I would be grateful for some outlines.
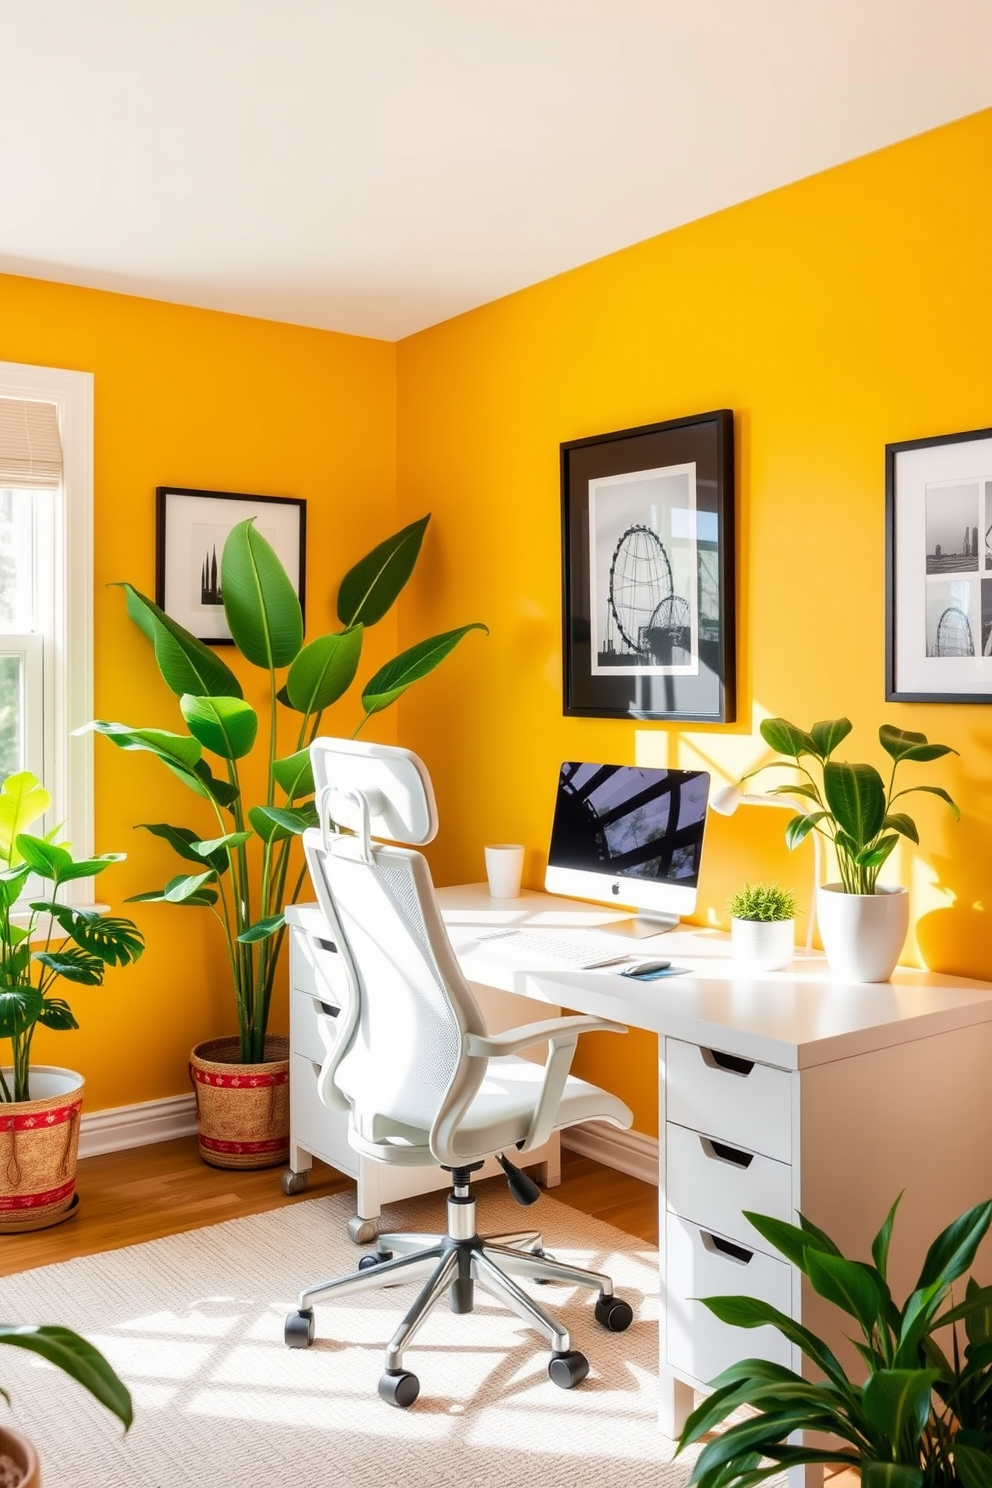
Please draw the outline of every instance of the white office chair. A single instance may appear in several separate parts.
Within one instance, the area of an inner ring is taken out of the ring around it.
[[[446,1235],[382,1234],[354,1273],[303,1290],[285,1325],[285,1341],[293,1348],[312,1344],[316,1301],[413,1281],[423,1286],[388,1346],[378,1393],[389,1404],[407,1408],[419,1395],[419,1380],[402,1366],[404,1353],[432,1307],[447,1293],[453,1313],[471,1312],[475,1282],[545,1335],[551,1345],[550,1378],[564,1389],[579,1384],[589,1371],[586,1357],[570,1348],[568,1332],[518,1285],[516,1277],[584,1285],[598,1290],[595,1317],[607,1330],[623,1331],[633,1319],[629,1305],[614,1296],[610,1277],[552,1260],[536,1231],[483,1238],[478,1235],[471,1176],[492,1155],[502,1164],[518,1202],[531,1203],[540,1195],[536,1185],[503,1156],[507,1150],[526,1154],[564,1127],[594,1118],[629,1129],[633,1114],[619,1099],[568,1074],[580,1031],[626,1031],[621,1025],[591,1016],[556,1017],[491,1037],[449,943],[425,858],[411,847],[384,845],[372,837],[423,845],[436,835],[436,808],[428,773],[417,756],[401,748],[321,738],[311,747],[320,825],[303,836],[312,881],[341,961],[342,1006],[337,1016],[322,1015],[321,1031],[327,1050],[317,1088],[327,1106],[350,1112],[349,1140],[357,1151],[385,1163],[440,1166],[451,1174]],[[517,1057],[520,1051],[547,1043],[548,1061],[542,1066]]]

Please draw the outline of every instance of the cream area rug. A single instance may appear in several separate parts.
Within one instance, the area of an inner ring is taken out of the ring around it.
[[[484,1233],[538,1227],[554,1255],[612,1274],[617,1292],[632,1304],[636,1318],[628,1332],[612,1335],[594,1323],[592,1293],[552,1284],[534,1292],[545,1306],[563,1312],[574,1346],[589,1356],[591,1376],[574,1391],[562,1391],[546,1377],[548,1352],[537,1334],[477,1289],[475,1313],[456,1317],[443,1304],[425,1324],[406,1360],[421,1382],[421,1397],[408,1412],[389,1407],[376,1394],[385,1345],[415,1292],[413,1286],[357,1296],[316,1309],[317,1342],[308,1350],[289,1350],[282,1341],[284,1318],[301,1287],[353,1269],[361,1253],[344,1231],[354,1203],[348,1193],[0,1279],[0,1317],[13,1322],[57,1322],[83,1332],[107,1355],[134,1393],[135,1423],[127,1437],[78,1385],[19,1351],[0,1349],[0,1381],[12,1394],[12,1422],[34,1440],[42,1453],[45,1488],[272,1488],[489,1488],[679,1488],[688,1482],[691,1456],[671,1461],[673,1447],[657,1427],[657,1252],[629,1236],[546,1197],[526,1212],[496,1187],[479,1193],[479,1228]],[[384,1216],[390,1228],[443,1230],[444,1196],[439,1194],[393,1206]]]

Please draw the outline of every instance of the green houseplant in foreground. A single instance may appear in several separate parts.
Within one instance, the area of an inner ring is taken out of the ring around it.
[[[413,572],[429,517],[425,516],[378,545],[344,576],[337,594],[337,614],[342,629],[305,642],[298,595],[277,556],[249,518],[234,527],[225,541],[221,565],[222,602],[235,645],[245,660],[267,674],[269,707],[265,719],[244,699],[240,681],[219,655],[188,632],[130,584],[123,584],[128,614],[151,642],[162,679],[177,698],[188,733],[99,721],[91,725],[120,749],[149,751],[213,810],[216,825],[210,834],[181,824],[143,823],[145,829],[168,842],[187,866],[162,887],[134,898],[211,909],[221,922],[235,995],[241,1058],[245,1064],[263,1063],[273,981],[285,933],[284,905],[295,900],[305,877],[305,865],[291,869],[292,842],[317,820],[308,747],[319,731],[324,711],[344,696],[358,673],[365,628],[383,619]],[[432,672],[470,630],[487,628],[477,621],[419,642],[383,666],[363,685],[356,735],[368,719],[397,700],[411,684]],[[258,743],[263,757],[262,798],[250,803],[241,768]],[[276,710],[296,714],[295,745],[288,753],[279,753]]]
[[[923,734],[884,725],[879,728],[879,742],[892,762],[887,786],[878,770],[870,764],[839,762],[831,756],[853,730],[848,718],[816,722],[808,732],[779,717],[760,723],[761,736],[782,758],[745,775],[742,781],[775,766],[792,766],[805,778],[802,782],[773,788],[769,793],[800,796],[812,803],[809,813],[795,815],[786,826],[786,842],[791,851],[814,829],[834,845],[844,891],[854,895],[875,894],[879,872],[901,836],[918,845],[919,835],[914,820],[902,810],[894,809],[897,801],[918,791],[944,799],[958,818],[961,813],[947,791],[933,785],[915,785],[896,791],[896,772],[900,763],[929,762],[958,751],[939,744],[931,744]],[[805,762],[807,758],[820,771],[819,781]]]
[[[688,1417],[678,1450],[702,1439],[741,1405],[757,1412],[704,1445],[690,1479],[701,1488],[749,1488],[787,1467],[811,1462],[860,1469],[864,1488],[989,1488],[992,1483],[992,1290],[969,1279],[963,1300],[954,1305],[951,1286],[968,1271],[992,1220],[992,1200],[970,1208],[932,1242],[913,1291],[900,1308],[893,1299],[887,1280],[887,1262],[898,1199],[872,1243],[872,1263],[847,1260],[828,1236],[800,1215],[800,1226],[748,1212],[747,1217],[761,1235],[802,1271],[815,1291],[849,1316],[867,1376],[863,1384],[851,1379],[825,1341],[763,1301],[737,1295],[703,1299],[704,1305],[725,1323],[748,1329],[771,1324],[802,1351],[823,1379],[814,1381],[766,1360],[745,1358],[712,1381],[713,1393]],[[825,1434],[840,1441],[822,1446],[798,1445],[787,1440],[796,1431]],[[936,1340],[937,1331],[953,1326],[950,1358]],[[964,1345],[957,1329],[964,1323]]]
[[[100,986],[107,965],[127,965],[139,959],[145,942],[132,921],[60,903],[60,891],[72,880],[94,877],[107,866],[123,860],[124,854],[106,854],[86,860],[74,860],[67,847],[30,834],[25,830],[51,809],[51,796],[29,772],[7,776],[0,790],[0,1038],[11,1042],[12,1062],[9,1075],[0,1067],[0,1103],[30,1101],[30,1072],[32,1041],[39,1024],[56,1031],[79,1027],[66,1000],[52,994],[59,980],[86,986]],[[44,886],[20,917],[15,908],[33,874]]]
[[[119,1419],[127,1432],[132,1422],[132,1401],[128,1390],[104,1356],[83,1337],[69,1329],[55,1326],[16,1326],[0,1323],[0,1343],[29,1351],[73,1378],[92,1394],[96,1400]],[[39,1464],[32,1445],[19,1433],[0,1427],[0,1456],[6,1455],[17,1462],[26,1475],[21,1480],[22,1488],[39,1488],[41,1481]],[[11,1397],[1,1388],[0,1393],[9,1405]]]

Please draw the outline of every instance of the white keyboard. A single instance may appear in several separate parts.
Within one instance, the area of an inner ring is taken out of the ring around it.
[[[629,948],[616,936],[593,930],[575,930],[562,933],[530,929],[506,929],[482,932],[473,937],[498,959],[524,968],[543,970],[557,968],[590,969],[633,960],[634,956]]]

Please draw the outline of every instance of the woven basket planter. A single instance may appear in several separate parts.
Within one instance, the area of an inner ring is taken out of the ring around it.
[[[265,1048],[266,1062],[257,1064],[241,1063],[239,1038],[231,1037],[203,1042],[193,1049],[189,1068],[197,1104],[200,1157],[211,1166],[234,1169],[257,1169],[287,1163],[289,1150],[289,1041],[286,1037],[268,1036]]]
[[[80,1119],[84,1081],[79,1073],[56,1067],[32,1066],[30,1073],[31,1101],[0,1104],[0,1234],[40,1229],[68,1217],[76,1205],[75,1185]],[[10,1084],[10,1071],[4,1070]]]
[[[41,1488],[42,1481],[38,1456],[31,1442],[19,1432],[10,1428],[0,1427],[0,1461],[5,1457],[15,1464],[21,1473],[18,1483],[18,1488]]]

